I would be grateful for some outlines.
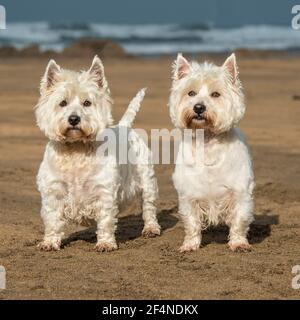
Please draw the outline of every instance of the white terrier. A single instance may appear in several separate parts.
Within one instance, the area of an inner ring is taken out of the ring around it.
[[[121,204],[127,204],[142,192],[144,226],[143,235],[147,237],[155,236],[160,234],[160,227],[157,221],[155,205],[158,193],[157,183],[152,164],[142,160],[151,157],[150,151],[142,139],[131,128],[129,145],[136,151],[137,164],[118,165],[117,155],[99,155],[99,149],[102,144],[97,138],[104,130],[112,124],[110,91],[104,73],[104,68],[100,59],[96,56],[89,70],[78,73],[62,69],[52,59],[48,64],[45,74],[42,79],[40,90],[41,96],[36,107],[37,124],[49,140],[39,171],[37,179],[38,187],[42,197],[41,215],[45,226],[45,232],[44,241],[38,246],[43,250],[60,250],[63,234],[62,230],[66,222],[74,222],[83,225],[95,220],[97,225],[97,251],[109,251],[117,249],[115,234],[118,213]],[[144,96],[144,90],[141,90],[131,103],[119,124],[130,128]],[[113,130],[117,133],[121,130]]]
[[[174,184],[179,196],[179,212],[183,220],[185,231],[185,239],[179,251],[183,252],[197,250],[201,244],[201,231],[209,226],[224,223],[230,227],[229,246],[233,251],[247,251],[251,248],[247,239],[247,234],[250,224],[253,220],[253,201],[252,194],[255,183],[252,168],[251,159],[246,142],[240,131],[236,126],[243,116],[245,111],[244,99],[241,83],[239,79],[235,55],[233,53],[221,67],[206,62],[202,64],[195,62],[189,63],[180,53],[174,63],[173,76],[173,81],[169,103],[170,113],[173,124],[177,127],[183,129],[192,129],[194,134],[196,129],[204,129],[204,136],[203,163],[199,167],[199,162],[178,164],[178,158],[173,178]],[[190,155],[194,155],[200,152],[192,141],[189,146],[191,151]],[[180,144],[178,157],[186,151],[184,143]]]

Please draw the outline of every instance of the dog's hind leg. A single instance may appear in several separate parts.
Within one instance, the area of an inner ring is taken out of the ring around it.
[[[144,227],[142,233],[143,236],[148,238],[153,237],[160,235],[161,229],[159,224],[157,220],[157,209],[158,189],[157,182],[154,171],[153,167],[150,165],[138,165],[138,170],[140,178],[142,190],[142,197],[143,205],[142,203],[143,213]]]

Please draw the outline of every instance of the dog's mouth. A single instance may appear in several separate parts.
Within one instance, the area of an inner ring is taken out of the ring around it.
[[[68,127],[66,131],[65,132],[64,136],[68,139],[75,140],[82,138],[84,136],[84,132],[82,131],[80,127]]]
[[[195,129],[208,129],[214,127],[214,116],[206,111],[201,114],[198,114],[193,111],[189,109],[188,109],[184,111],[182,115],[182,119],[183,123],[186,128]]]
[[[201,114],[193,114],[193,115],[190,120],[190,127],[195,128],[203,128],[207,126],[207,120],[208,120],[205,113]]]
[[[82,130],[78,127],[70,127],[67,129],[67,133],[69,131],[80,131]]]
[[[206,119],[204,115],[205,114],[198,115],[197,113],[192,119],[192,121],[200,122],[198,121],[202,122],[207,120]]]

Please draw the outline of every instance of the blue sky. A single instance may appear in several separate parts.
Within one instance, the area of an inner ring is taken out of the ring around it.
[[[123,23],[127,24],[142,23],[180,23],[192,25],[203,22],[213,22],[214,26],[225,27],[238,26],[244,24],[267,24],[286,25],[290,24],[291,16],[291,9],[292,5],[298,2],[295,0],[104,0],[36,0],[0,0],[0,4],[5,5],[7,12],[7,22],[21,21],[82,22]]]

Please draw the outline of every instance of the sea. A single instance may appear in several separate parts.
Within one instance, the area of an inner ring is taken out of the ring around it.
[[[76,40],[84,37],[88,37],[106,39],[110,39],[118,43],[124,48],[127,53],[142,56],[156,56],[174,54],[178,52],[188,53],[192,54],[204,52],[210,52],[219,53],[231,51],[235,49],[240,48],[259,50],[300,50],[300,31],[294,30],[289,26],[263,25],[249,25],[233,28],[215,28],[211,24],[207,23],[192,25],[166,24],[138,24],[132,25],[116,24],[94,23],[77,23],[19,22],[17,23],[7,23],[7,30],[0,30],[0,47],[7,46],[13,46],[17,48],[23,48],[32,44],[38,44],[42,50],[46,50],[51,49],[59,52]]]

